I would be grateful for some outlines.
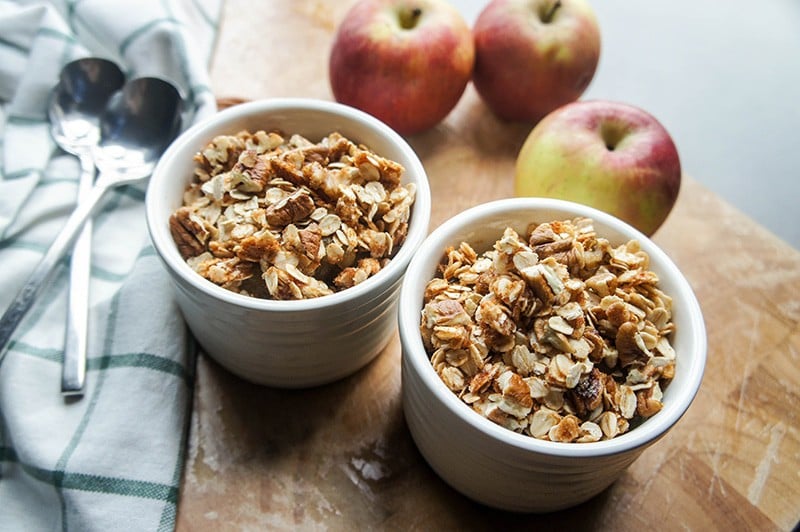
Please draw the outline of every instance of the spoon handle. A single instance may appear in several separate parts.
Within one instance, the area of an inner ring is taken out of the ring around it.
[[[88,341],[89,288],[90,281],[92,232],[92,219],[87,219],[74,245],[70,262],[70,276],[64,354],[62,370],[61,392],[66,396],[82,396],[85,381]],[[84,197],[91,193],[95,175],[95,168],[91,154],[87,151],[79,156],[81,171],[78,189],[78,202],[84,202]]]
[[[80,229],[97,208],[108,187],[99,181],[84,201],[80,202],[54,240],[42,259],[33,271],[13,301],[0,319],[0,365],[8,352],[6,348],[15,330],[42,290],[50,274],[56,265],[75,240]]]

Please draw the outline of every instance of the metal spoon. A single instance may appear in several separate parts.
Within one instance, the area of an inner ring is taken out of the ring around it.
[[[112,96],[101,119],[101,131],[100,144],[91,151],[100,174],[96,183],[85,200],[79,204],[13,301],[0,319],[0,364],[5,356],[7,345],[14,331],[41,291],[51,271],[73,242],[84,223],[95,211],[106,192],[117,186],[140,182],[149,176],[161,154],[181,128],[181,98],[176,88],[171,84],[157,78],[140,78],[127,83],[122,90]]]
[[[95,168],[91,150],[100,141],[100,118],[111,95],[122,87],[125,81],[124,74],[114,62],[105,59],[89,57],[70,62],[62,69],[59,82],[53,90],[49,105],[48,114],[51,124],[51,134],[58,145],[65,151],[79,157],[81,171],[78,187],[78,201],[88,194],[94,184]],[[74,245],[70,262],[70,277],[61,390],[64,395],[82,395],[84,386],[87,350],[88,322],[88,309],[91,257],[91,220],[87,220]]]

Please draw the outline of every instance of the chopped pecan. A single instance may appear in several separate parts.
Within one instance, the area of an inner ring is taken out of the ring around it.
[[[548,223],[544,223],[528,229],[529,234],[528,241],[529,245],[533,247],[555,241],[559,237],[553,230],[552,225]]]
[[[238,245],[236,249],[236,254],[240,259],[255,262],[265,261],[272,262],[281,248],[279,239],[270,230],[265,229],[242,240]]]
[[[644,365],[649,358],[650,354],[645,347],[641,336],[635,323],[629,322],[625,322],[618,329],[615,340],[615,344],[619,357],[619,361],[624,368],[633,365]]]
[[[617,328],[621,327],[624,323],[632,321],[632,315],[624,302],[620,300],[612,303],[610,305],[606,310],[606,314],[607,318],[612,325]]]
[[[559,253],[565,252],[571,249],[573,244],[573,239],[567,238],[531,246],[532,250],[541,258],[547,257]]]
[[[186,207],[182,207],[170,216],[169,223],[172,236],[175,241],[181,256],[185,259],[199,255],[204,251],[207,238],[209,233],[200,222],[192,217],[192,211]]]
[[[591,345],[591,350],[589,356],[589,358],[592,362],[597,363],[603,359],[606,343],[602,336],[592,327],[586,327],[583,332],[583,338],[587,340]]]
[[[499,376],[497,380],[504,400],[498,405],[503,411],[518,418],[524,418],[529,414],[533,406],[533,400],[530,393],[530,388],[518,374],[508,371]]]
[[[494,372],[484,369],[474,375],[469,384],[469,391],[474,394],[478,394],[486,390],[492,382],[494,377]]]
[[[244,192],[259,192],[265,188],[270,178],[270,167],[268,161],[258,155],[256,150],[246,150],[241,153],[237,162],[231,171],[240,174],[239,182],[235,187]]]
[[[333,281],[334,285],[342,289],[351,287],[362,282],[379,271],[381,268],[380,264],[375,258],[365,258],[358,261],[357,267],[349,267],[342,270]]]
[[[660,399],[656,395],[656,390],[655,386],[651,386],[650,388],[636,392],[637,401],[636,414],[645,418],[650,417],[658,412],[662,409],[663,405]]]
[[[201,151],[194,156],[194,161],[198,163],[196,174],[201,181],[206,181],[212,176],[229,171],[233,167],[237,160],[240,153],[246,148],[246,140],[247,134],[241,134],[234,136],[220,136],[216,137]]]
[[[233,287],[238,286],[238,283],[253,276],[256,272],[256,268],[253,263],[245,262],[235,258],[217,260],[208,267],[208,278],[215,283],[228,287]]]
[[[266,218],[269,224],[274,227],[284,227],[292,223],[298,222],[308,217],[315,209],[314,201],[308,193],[302,189],[295,192],[278,203],[270,206],[266,209]]]
[[[307,228],[298,231],[302,252],[309,260],[316,260],[319,255],[322,242],[322,236],[318,228],[315,224],[311,224]]]
[[[269,173],[276,177],[284,180],[297,186],[301,186],[307,184],[307,179],[302,170],[296,167],[285,159],[278,157],[272,157],[268,159],[270,167]]]

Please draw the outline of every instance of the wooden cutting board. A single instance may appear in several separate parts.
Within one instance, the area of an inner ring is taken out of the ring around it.
[[[594,529],[789,530],[800,518],[800,254],[687,176],[675,209],[655,238],[688,277],[701,303],[708,331],[708,364],[700,392],[686,415],[666,437],[649,449],[605,492],[576,508],[540,516],[503,513],[471,502],[440,480],[418,453],[405,425],[400,402],[400,348],[396,337],[376,360],[354,376],[328,386],[302,391],[284,391],[253,385],[236,378],[202,355],[199,359],[191,434],[178,512],[178,530],[305,529],[507,529],[548,527]],[[327,81],[327,56],[336,25],[352,1],[278,0],[259,2],[227,0],[211,73],[215,95],[248,99],[293,96],[333,99]],[[469,87],[458,106],[438,128],[408,139],[422,160],[431,181],[433,203],[431,227],[475,204],[512,195],[513,160],[530,128],[498,123]]]

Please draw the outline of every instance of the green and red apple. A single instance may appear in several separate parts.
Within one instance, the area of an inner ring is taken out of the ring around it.
[[[470,79],[474,62],[474,48],[471,30],[459,12],[445,0],[359,0],[347,13],[337,29],[329,60],[329,79],[334,96],[337,101],[363,110],[380,119],[402,134],[408,135],[421,132],[438,124],[455,107]]]
[[[591,206],[616,216],[650,236],[661,226],[676,202],[681,182],[681,166],[678,151],[669,133],[655,117],[640,108],[623,103],[597,100],[575,102],[562,107],[549,114],[532,129],[516,159],[515,181],[516,195],[560,198]]]
[[[596,17],[590,5],[584,0],[492,0],[479,15],[473,27],[475,50],[474,85],[481,98],[498,117],[508,121],[537,122],[554,109],[578,99],[589,85],[597,68],[601,49],[600,33]]]

